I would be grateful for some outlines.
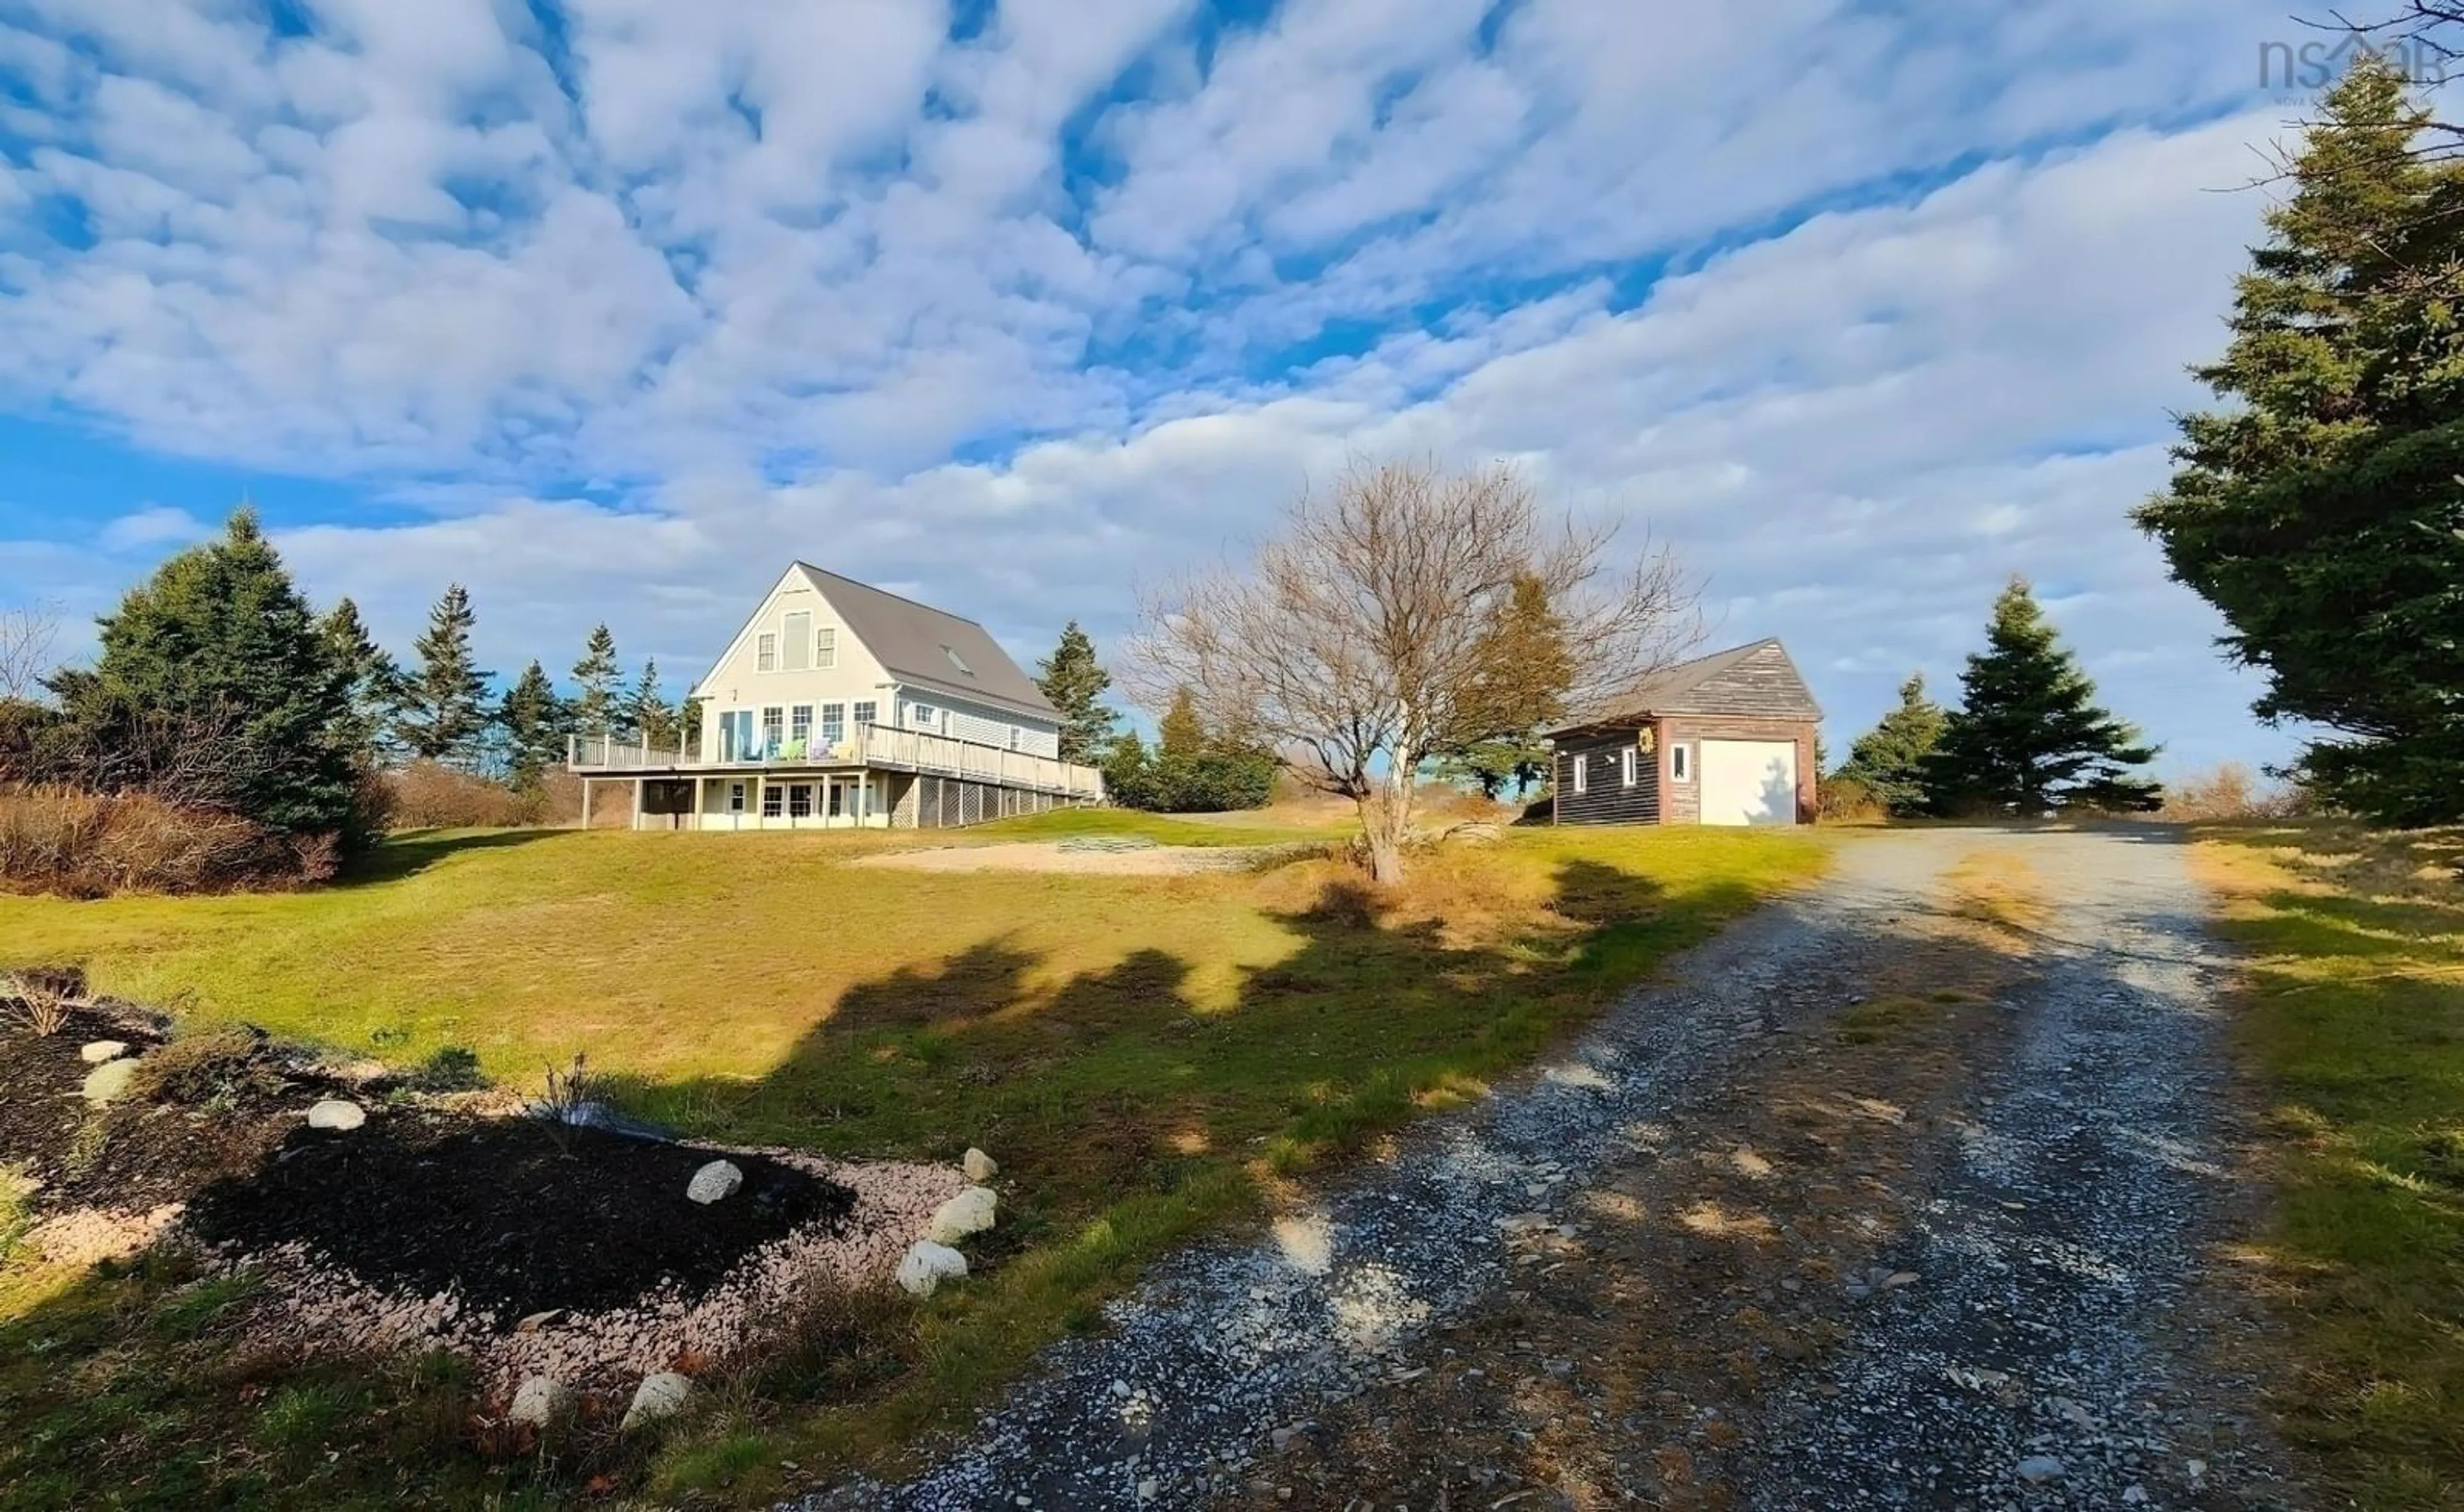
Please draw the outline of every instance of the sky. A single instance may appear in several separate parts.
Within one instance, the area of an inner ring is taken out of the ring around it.
[[[2301,107],[2262,49],[2316,35],[2249,0],[2073,0],[2055,6],[1795,0],[1734,7],[1642,0],[0,0],[0,606],[49,600],[82,626],[156,563],[253,500],[312,598],[350,596],[399,652],[449,581],[471,588],[484,666],[569,668],[597,621],[682,690],[797,558],[979,618],[1026,664],[1074,617],[1108,646],[1129,628],[1136,586],[1253,540],[1297,494],[1363,461],[1512,462],[1551,503],[1674,549],[1705,584],[1705,647],[1781,636],[1825,706],[1835,754],[1920,669],[1945,693],[2008,577],[2029,576],[2115,711],[2165,744],[2168,770],[2283,756],[2290,741],[2247,714],[2256,686],[2214,651],[2222,626],[2126,517],[2165,478],[2172,412],[2189,406],[2266,201],[2266,153]]]

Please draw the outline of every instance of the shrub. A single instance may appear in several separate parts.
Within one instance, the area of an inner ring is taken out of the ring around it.
[[[504,783],[429,761],[415,761],[390,776],[392,821],[398,826],[411,828],[511,827],[526,822],[524,799]]]
[[[2238,819],[2280,819],[2302,811],[2302,796],[2299,789],[2285,784],[2262,781],[2246,764],[2228,762],[2206,774],[2167,784],[2166,800],[2157,817],[2167,822],[2192,822]]]
[[[142,791],[108,796],[57,785],[0,786],[0,881],[20,888],[93,898],[129,891],[199,892],[295,883],[319,866],[330,873],[332,844],[319,837],[276,835],[231,813],[173,803]]]
[[[192,1107],[233,1102],[250,1089],[275,1090],[282,1085],[279,1072],[268,1062],[266,1038],[261,1032],[243,1027],[226,1027],[181,1036],[142,1058],[131,1090],[145,1099]]]
[[[1886,816],[1888,808],[1870,784],[1857,778],[1834,775],[1820,779],[1817,789],[1817,818],[1829,822],[1865,822],[1879,821]]]
[[[33,975],[20,975],[11,980],[7,1018],[34,1037],[43,1038],[58,1033],[67,1023],[69,1013],[69,995],[62,991],[56,981]]]
[[[437,1047],[407,1077],[407,1085],[415,1090],[429,1092],[452,1092],[477,1089],[487,1085],[475,1053],[467,1046],[450,1044]]]

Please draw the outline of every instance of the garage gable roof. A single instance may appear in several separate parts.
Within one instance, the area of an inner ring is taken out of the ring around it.
[[[1670,667],[1645,680],[1614,716],[1586,719],[1548,733],[1553,735],[1580,730],[1633,723],[1664,714],[1723,715],[1765,718],[1820,720],[1822,711],[1779,640],[1768,638]]]

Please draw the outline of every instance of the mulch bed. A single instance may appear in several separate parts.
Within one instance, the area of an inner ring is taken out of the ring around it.
[[[329,1133],[299,1128],[252,1175],[209,1186],[191,1201],[184,1225],[200,1239],[253,1251],[297,1245],[371,1285],[423,1297],[453,1292],[467,1307],[494,1314],[507,1329],[524,1316],[560,1309],[584,1312],[618,1307],[655,1290],[690,1304],[711,1292],[751,1251],[812,1223],[835,1228],[854,1206],[854,1194],[842,1186],[762,1156],[656,1143],[604,1130],[505,1118],[480,1123],[382,1114],[359,1131]],[[705,1207],[685,1195],[694,1171],[721,1157],[742,1170],[745,1183],[734,1195]]]

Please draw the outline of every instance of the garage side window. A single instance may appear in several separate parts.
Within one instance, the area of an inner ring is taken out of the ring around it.
[[[1581,794],[1587,791],[1587,753],[1577,752],[1571,756],[1572,789],[1574,794]]]
[[[1620,756],[1621,781],[1623,786],[1631,787],[1637,784],[1637,753],[1632,747],[1621,750]]]
[[[1670,764],[1672,781],[1686,782],[1692,780],[1692,748],[1689,744],[1673,744],[1670,749]]]

